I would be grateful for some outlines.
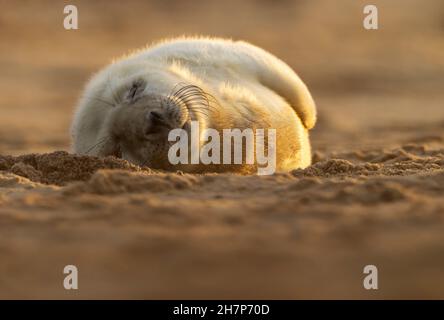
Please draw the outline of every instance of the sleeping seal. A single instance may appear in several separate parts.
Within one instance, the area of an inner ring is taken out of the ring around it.
[[[253,173],[258,164],[173,164],[169,161],[168,152],[174,142],[168,140],[169,132],[174,129],[190,130],[192,121],[197,123],[202,134],[208,127],[221,133],[225,129],[275,129],[276,137],[274,149],[276,170],[282,172],[311,165],[311,151],[308,131],[316,124],[316,111],[315,104],[306,86],[289,66],[271,54],[246,42],[209,38],[180,38],[166,41],[141,50],[113,62],[95,75],[88,83],[76,109],[71,129],[73,153],[101,156],[115,155],[138,165],[167,170],[180,170],[186,172],[226,172]],[[201,133],[193,142],[200,146],[206,141]],[[266,144],[265,149],[272,150]]]

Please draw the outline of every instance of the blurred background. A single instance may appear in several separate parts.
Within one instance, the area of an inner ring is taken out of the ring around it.
[[[411,141],[438,142],[443,141],[444,115],[444,2],[440,0],[372,0],[379,10],[379,30],[368,31],[363,28],[363,7],[370,2],[359,0],[285,0],[277,1],[267,0],[181,1],[177,0],[149,1],[42,1],[38,0],[17,2],[0,0],[0,154],[16,154],[69,149],[69,127],[74,107],[85,84],[92,74],[118,56],[161,39],[184,35],[206,35],[246,40],[271,52],[288,63],[309,86],[318,105],[320,117],[318,125],[312,134],[314,147],[318,152],[343,150],[358,147],[392,146]],[[79,12],[79,30],[65,30],[63,26],[63,7],[68,4],[76,5]]]

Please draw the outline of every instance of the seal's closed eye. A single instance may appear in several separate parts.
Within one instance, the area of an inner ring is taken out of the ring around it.
[[[137,101],[140,97],[146,86],[146,84],[145,80],[141,79],[136,79],[138,80],[134,81],[128,91],[126,98],[128,101],[133,102]]]
[[[130,90],[129,95],[130,99],[133,100],[135,96],[137,89],[137,87],[134,83]]]

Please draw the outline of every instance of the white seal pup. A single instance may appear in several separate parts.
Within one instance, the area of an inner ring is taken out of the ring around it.
[[[198,164],[172,165],[168,159],[168,151],[172,144],[168,139],[168,132],[176,127],[190,130],[190,121],[199,121],[200,132],[209,127],[220,131],[233,128],[276,129],[276,170],[282,172],[311,165],[311,152],[308,130],[314,127],[316,120],[315,104],[306,86],[289,66],[271,54],[246,42],[209,38],[182,38],[166,41],[124,57],[111,63],[93,77],[87,85],[76,109],[71,129],[73,153],[101,156],[115,155],[138,165],[167,170],[180,170],[187,172],[232,171],[251,174],[257,165]]]

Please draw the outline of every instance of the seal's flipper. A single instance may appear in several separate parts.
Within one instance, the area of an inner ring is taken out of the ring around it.
[[[237,45],[245,48],[244,52],[249,56],[250,60],[249,70],[257,79],[261,84],[273,91],[286,100],[295,111],[300,118],[307,129],[314,128],[316,121],[316,107],[313,99],[305,84],[303,82],[290,67],[280,60],[267,52],[259,48],[244,42],[237,42]]]

